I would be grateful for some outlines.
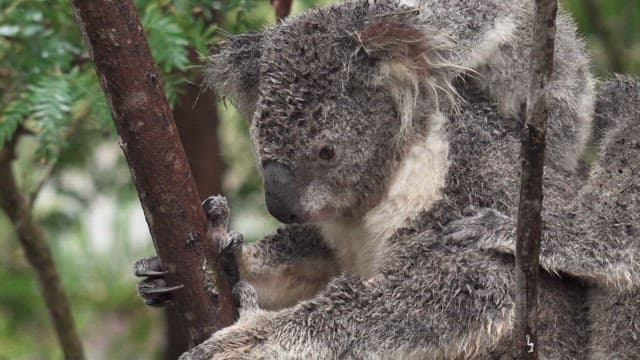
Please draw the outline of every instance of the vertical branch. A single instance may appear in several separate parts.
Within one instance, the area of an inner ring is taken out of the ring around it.
[[[274,8],[277,22],[281,21],[289,15],[292,3],[293,0],[271,0],[271,3]]]
[[[26,258],[36,274],[39,287],[52,320],[57,335],[66,360],[78,360],[85,359],[84,351],[80,339],[76,330],[68,299],[61,283],[60,277],[52,257],[51,251],[41,230],[35,222],[30,201],[18,188],[11,166],[15,139],[4,145],[0,152],[0,207],[4,210],[15,229],[18,238],[24,250]]]
[[[215,331],[232,323],[235,317],[235,311],[228,282],[217,268],[217,258],[219,245],[207,237],[207,226],[194,181],[174,123],[173,117],[160,83],[154,63],[132,0],[72,0],[71,4],[83,35],[89,46],[101,85],[108,101],[120,140],[121,147],[128,162],[157,251],[167,272],[166,277],[169,286],[183,284],[183,288],[174,292],[175,304],[182,317],[191,345],[202,342]],[[207,291],[208,280],[206,270],[207,264],[216,265],[215,281],[220,296],[214,300]]]
[[[546,130],[548,107],[544,90],[550,79],[553,68],[554,44],[556,30],[555,25],[557,0],[536,0],[536,11],[534,28],[532,33],[534,45],[531,56],[531,79],[521,151],[522,167],[521,185],[517,224],[516,265],[516,317],[514,329],[514,341],[515,359],[538,359],[537,319],[537,307],[540,240],[542,232],[542,223],[541,216],[543,193],[542,189]]]

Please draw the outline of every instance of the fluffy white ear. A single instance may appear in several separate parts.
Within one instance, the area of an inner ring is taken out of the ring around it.
[[[362,49],[369,57],[378,60],[379,74],[377,81],[389,91],[396,103],[401,122],[401,131],[409,131],[412,127],[413,119],[419,96],[422,92],[428,92],[432,99],[430,104],[436,108],[441,104],[440,100],[450,101],[454,99],[455,91],[451,81],[455,75],[450,65],[445,61],[444,53],[453,47],[449,40],[442,36],[428,36],[436,33],[418,25],[395,21],[389,19],[369,24],[356,34]]]
[[[255,33],[229,37],[224,43],[212,47],[205,79],[206,86],[214,88],[217,92],[230,100],[245,118],[251,120],[258,97],[259,73],[259,66],[262,44],[262,33]]]

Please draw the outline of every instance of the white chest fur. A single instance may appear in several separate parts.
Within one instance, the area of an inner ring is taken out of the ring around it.
[[[442,113],[432,116],[430,134],[412,146],[391,178],[385,194],[379,204],[367,212],[363,217],[355,219],[337,219],[320,224],[326,242],[335,252],[342,271],[359,275],[364,280],[376,275],[389,239],[398,228],[440,199],[448,166],[448,143],[443,127],[446,120]]]

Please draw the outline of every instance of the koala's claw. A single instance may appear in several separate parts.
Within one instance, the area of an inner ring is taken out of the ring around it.
[[[224,243],[222,248],[220,252],[221,256],[226,255],[236,254],[242,247],[244,243],[243,235],[235,231],[231,231],[233,232],[228,233],[226,242]]]
[[[239,232],[230,232],[227,236],[226,241],[221,245],[222,247],[219,254],[218,261],[225,275],[233,287],[239,281],[240,277],[236,260],[236,257],[238,253],[242,248],[244,242],[243,237]]]
[[[230,212],[227,203],[226,198],[222,196],[216,195],[218,196],[211,196],[207,198],[202,202],[202,206],[204,210],[206,216],[211,226],[216,227],[222,225],[226,229],[228,222]]]
[[[168,286],[164,277],[167,273],[163,268],[159,256],[151,256],[137,261],[134,265],[134,275],[140,277],[145,277],[137,286],[139,296],[141,297],[146,305],[157,307],[164,306],[173,300],[171,293],[183,287],[184,285]]]
[[[491,238],[493,245],[504,242],[511,233],[511,219],[498,211],[490,208],[484,208],[480,209],[472,208],[468,208],[463,211],[464,218],[448,223],[443,229],[442,234],[445,240],[449,243],[467,244],[472,243],[477,243],[481,247],[487,244],[483,243]]]
[[[160,277],[165,276],[167,272],[163,270],[163,268],[159,257],[157,256],[146,257],[135,262],[134,267],[134,275],[138,277]]]
[[[138,293],[146,305],[157,307],[164,306],[172,302],[173,298],[171,293],[176,290],[181,289],[184,285],[167,286],[166,281],[160,277],[148,278],[141,281],[138,285]]]

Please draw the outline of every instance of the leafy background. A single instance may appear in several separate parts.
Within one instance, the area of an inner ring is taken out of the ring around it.
[[[16,161],[11,166],[24,193],[39,193],[34,209],[36,218],[47,238],[62,277],[87,354],[90,359],[162,358],[165,350],[165,320],[160,311],[145,308],[135,294],[135,280],[130,271],[134,261],[153,252],[147,228],[125,163],[117,144],[108,109],[66,0],[0,0],[0,146],[20,132]],[[267,1],[233,0],[136,0],[137,6],[170,101],[176,106],[187,84],[195,82],[201,69],[190,56],[190,51],[206,55],[208,45],[218,41],[220,32],[236,33],[259,29],[275,22],[273,10]],[[62,356],[35,281],[9,220],[0,212],[0,359],[58,359]],[[565,8],[574,15],[593,52],[594,70],[602,79],[614,72],[640,74],[640,1],[598,0],[565,0]],[[261,184],[253,163],[246,125],[232,107],[218,104],[220,119],[218,130],[224,162],[223,189],[232,205],[232,227],[253,241],[273,230],[277,225],[266,213],[262,204]],[[330,1],[294,0],[293,14]]]

